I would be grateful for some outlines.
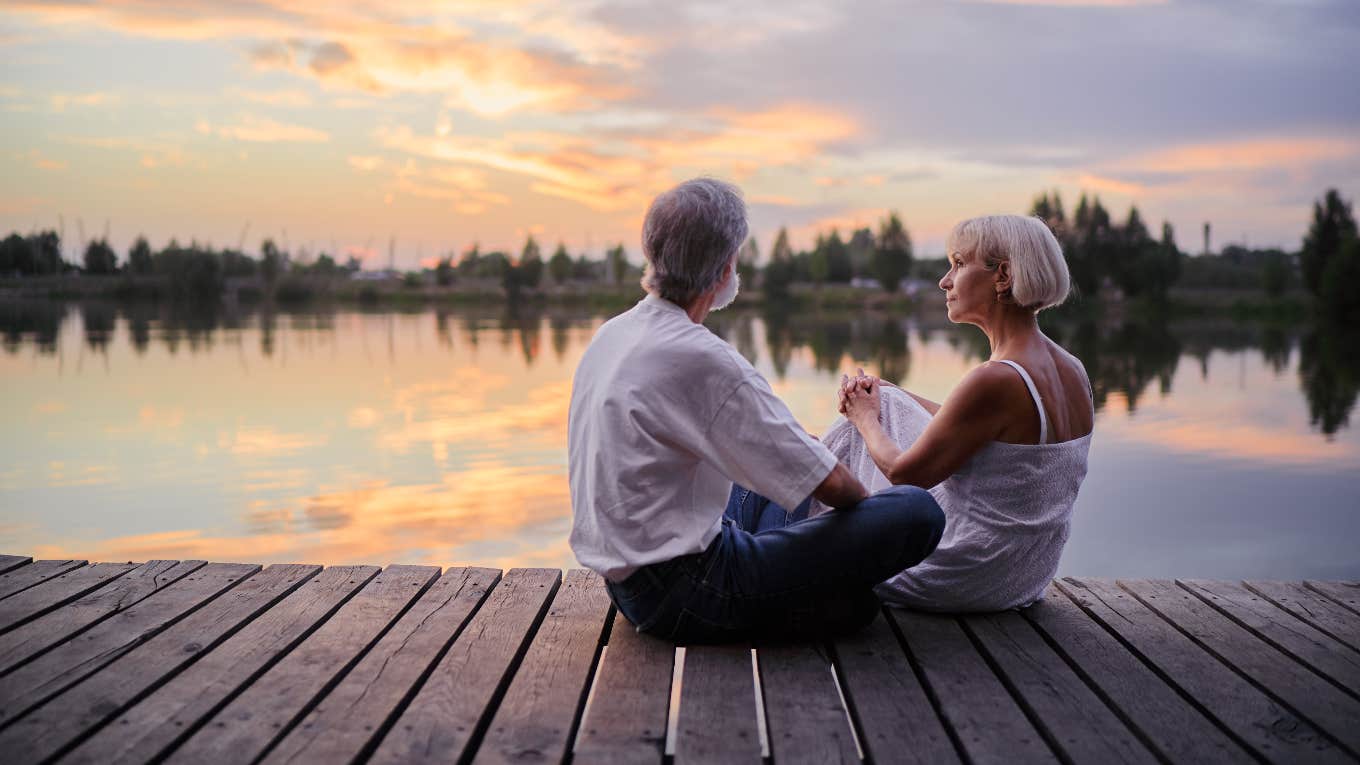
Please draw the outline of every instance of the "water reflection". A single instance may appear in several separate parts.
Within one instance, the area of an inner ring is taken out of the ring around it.
[[[0,547],[48,556],[100,559],[201,558],[270,561],[483,563],[493,565],[575,565],[564,543],[570,518],[565,475],[565,423],[572,371],[604,314],[545,305],[441,307],[406,311],[191,309],[179,305],[38,302],[0,304],[0,375],[6,380],[5,439],[0,454]],[[1148,515],[1142,495],[1156,486],[1165,511],[1239,506],[1285,488],[1303,504],[1335,509],[1355,489],[1360,439],[1347,429],[1360,389],[1360,338],[1353,329],[1208,320],[1181,321],[1047,317],[1044,329],[1084,360],[1093,382],[1100,432],[1083,501],[1087,519],[1112,511]],[[802,422],[816,431],[834,419],[834,383],[856,365],[936,398],[989,352],[982,333],[933,316],[844,313],[723,311],[707,324],[766,374]],[[1118,550],[1133,533],[1110,515],[1074,532],[1076,574],[1133,575],[1137,553]],[[1228,530],[1253,536],[1233,543],[1250,546],[1286,532],[1276,527],[1180,529],[1181,518],[1165,517],[1157,545],[1174,535],[1186,556],[1155,575],[1215,575],[1192,564]],[[1313,547],[1335,546],[1344,523],[1331,516],[1311,524]],[[1204,477],[1234,472],[1254,494],[1237,497]],[[1167,478],[1191,464],[1201,473]]]

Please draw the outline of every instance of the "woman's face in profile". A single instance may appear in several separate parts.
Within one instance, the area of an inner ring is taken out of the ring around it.
[[[1001,269],[988,270],[973,252],[950,251],[948,255],[949,269],[939,282],[940,288],[946,292],[947,317],[954,323],[976,323],[985,316],[987,308],[996,301],[996,282]]]

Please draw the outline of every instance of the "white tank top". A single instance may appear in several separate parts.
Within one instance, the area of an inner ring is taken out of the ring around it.
[[[1038,391],[1028,373],[1016,362],[1001,360],[1021,374],[1040,414],[1040,444],[1013,444],[994,441],[981,448],[960,470],[930,490],[946,514],[946,526],[940,545],[925,561],[883,582],[876,591],[887,602],[925,610],[946,611],[994,611],[1026,606],[1038,600],[1056,573],[1078,491],[1086,474],[1091,435],[1056,443],[1048,443],[1048,422]],[[908,448],[927,427],[932,417],[911,395],[886,385],[881,390],[881,420],[886,433],[902,448]],[[838,418],[822,440],[873,492],[890,485],[873,461],[853,424]],[[826,510],[814,503],[813,514]]]

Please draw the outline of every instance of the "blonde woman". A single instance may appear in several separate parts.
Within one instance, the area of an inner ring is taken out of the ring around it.
[[[921,609],[943,611],[991,611],[1025,606],[1039,599],[1056,573],[1078,491],[1085,476],[1094,416],[1090,384],[1081,362],[1042,333],[1036,314],[1063,302],[1069,291],[1069,274],[1058,242],[1043,221],[1024,216],[987,216],[958,223],[946,240],[949,270],[940,281],[951,322],[978,325],[991,343],[991,359],[970,371],[943,403],[936,403],[864,375],[843,379],[840,395],[843,415],[823,441],[873,491],[892,485],[910,485],[930,489],[946,514],[946,527],[940,545],[926,560],[879,585],[876,591],[887,602]]]

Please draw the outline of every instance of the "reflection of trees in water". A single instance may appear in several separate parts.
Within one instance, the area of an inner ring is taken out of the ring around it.
[[[555,357],[560,363],[564,358],[569,344],[569,330],[572,324],[566,317],[558,315],[549,316],[550,335]]]
[[[96,353],[102,353],[106,351],[112,336],[116,322],[117,312],[113,304],[100,301],[92,301],[79,304],[79,308],[82,322],[85,341],[88,347]]]
[[[0,303],[0,332],[3,336],[3,345],[8,353],[17,353],[27,341],[31,341],[40,354],[55,354],[62,321],[67,314],[67,306],[59,302],[41,301],[17,301]]]
[[[1138,400],[1152,381],[1157,380],[1161,393],[1168,393],[1180,358],[1181,343],[1164,322],[1148,322],[1126,321],[1114,326],[1104,327],[1094,320],[1085,320],[1074,325],[1049,328],[1050,336],[1081,360],[1091,381],[1096,409],[1102,409],[1111,393],[1121,393],[1125,397],[1128,412],[1136,411]]]
[[[510,350],[516,339],[527,366],[532,366],[539,353],[539,329],[542,313],[538,307],[520,304],[516,301],[511,301],[507,305],[500,322],[502,349]]]
[[[1308,402],[1311,424],[1319,428],[1328,438],[1347,425],[1360,388],[1360,327],[1323,324],[1311,325],[1301,338],[1299,370],[1301,388]]]
[[[878,314],[804,314],[776,310],[759,314],[765,326],[765,340],[776,377],[782,380],[787,374],[788,366],[794,350],[805,347],[811,352],[815,370],[831,373],[839,372],[847,354],[855,361],[875,368],[882,377],[896,383],[904,380],[911,369],[905,318]],[[713,314],[705,323],[716,333],[734,345],[740,353],[754,364],[758,357],[754,326],[755,314],[745,312],[725,315]]]

